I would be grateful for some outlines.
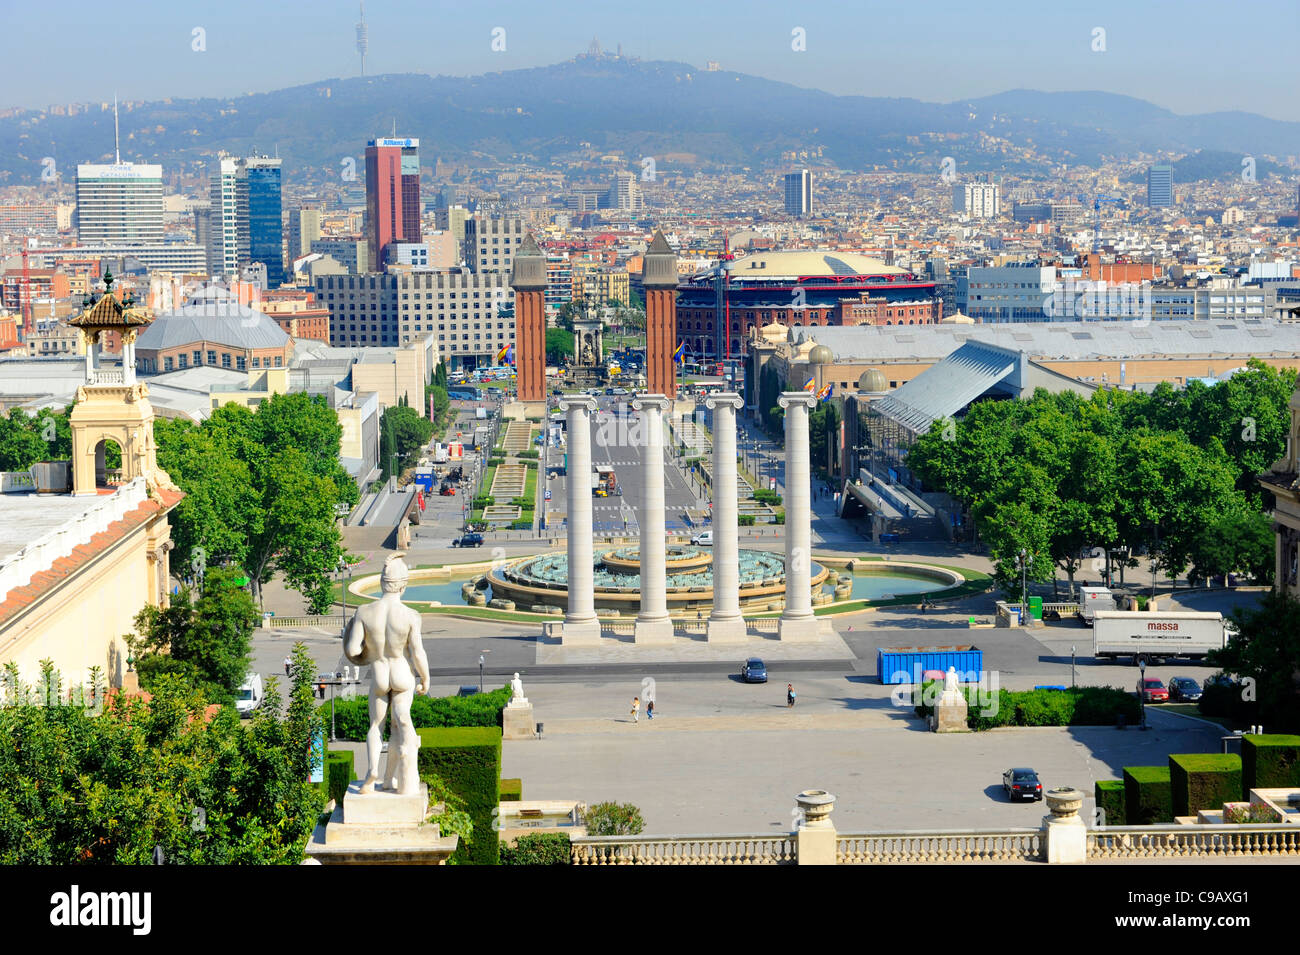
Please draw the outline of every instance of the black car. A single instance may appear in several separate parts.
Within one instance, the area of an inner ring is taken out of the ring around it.
[[[1037,801],[1042,801],[1042,786],[1035,771],[1030,768],[1012,768],[1003,773],[1002,781],[1003,789],[1009,799],[1031,799]]]
[[[463,548],[472,546],[476,547],[484,545],[484,538],[482,533],[467,533],[457,539],[452,541],[452,546],[458,546]]]
[[[739,676],[743,683],[766,683],[768,679],[765,663],[759,658],[749,658],[742,665]]]
[[[1170,701],[1196,702],[1202,697],[1202,688],[1195,679],[1188,677],[1175,677],[1169,680],[1168,688]]]

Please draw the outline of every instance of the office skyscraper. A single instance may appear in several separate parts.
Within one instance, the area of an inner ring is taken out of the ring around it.
[[[787,214],[800,217],[809,215],[811,210],[811,174],[809,170],[805,169],[798,172],[786,174],[784,178],[784,209]]]
[[[235,274],[241,264],[248,260],[249,250],[247,176],[241,174],[239,159],[221,155],[212,165],[210,176],[210,223],[207,259],[208,272],[213,276]]]
[[[77,166],[76,189],[76,227],[79,242],[84,245],[160,245],[163,241],[163,207],[161,165],[126,163],[109,164],[82,164]]]
[[[620,171],[615,173],[614,179],[608,194],[607,204],[609,208],[630,211],[639,211],[644,208],[644,204],[636,174],[629,171]]]
[[[378,138],[369,142],[365,154],[366,176],[366,227],[369,240],[369,257],[372,269],[382,271],[388,246],[396,242],[417,243],[421,241],[420,204],[419,139]]]
[[[239,166],[247,181],[247,207],[249,246],[248,260],[266,265],[268,289],[277,289],[285,280],[283,245],[281,173],[281,159],[264,156],[257,156],[239,160]]]
[[[1149,166],[1147,173],[1147,198],[1148,206],[1154,208],[1165,208],[1174,206],[1174,198],[1172,174],[1172,166],[1167,164]]]

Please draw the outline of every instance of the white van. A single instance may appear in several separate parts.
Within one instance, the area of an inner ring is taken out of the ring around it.
[[[711,546],[713,543],[713,535],[712,528],[704,531],[700,534],[695,536],[691,539],[691,544],[699,546]]]
[[[264,699],[264,691],[262,679],[258,673],[250,672],[236,694],[236,708],[240,716],[250,716],[256,709],[260,707]]]

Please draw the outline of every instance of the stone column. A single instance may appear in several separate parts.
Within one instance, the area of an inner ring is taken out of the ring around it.
[[[639,548],[641,601],[635,624],[634,639],[636,643],[670,643],[674,635],[673,625],[667,609],[666,585],[666,531],[664,477],[664,426],[663,415],[670,403],[664,395],[646,394],[633,399],[632,407],[643,415],[640,422],[643,439],[643,474],[645,491],[640,522],[641,539]]]
[[[747,628],[741,613],[739,599],[737,465],[736,411],[744,405],[740,396],[734,393],[715,393],[706,398],[706,406],[713,411],[713,485],[714,491],[713,526],[713,608],[709,618],[707,634],[709,642],[738,642],[747,639]]]
[[[651,393],[663,394],[670,399],[676,398],[676,364],[673,358],[677,345],[676,312],[676,291],[679,280],[675,255],[661,232],[657,231],[643,258],[643,284],[646,306],[646,374],[648,389]]]
[[[811,588],[811,474],[809,456],[809,412],[817,400],[811,392],[785,392],[779,396],[778,403],[784,409],[785,457],[786,567],[785,608],[779,621],[778,632],[781,640],[798,640],[817,639],[820,626],[812,610]]]
[[[596,400],[587,396],[567,396],[560,399],[560,406],[567,414],[568,466],[566,476],[566,527],[568,572],[568,607],[562,629],[563,644],[599,643],[600,625],[594,609],[594,588],[593,521],[591,479],[592,465],[590,414],[597,408]]]

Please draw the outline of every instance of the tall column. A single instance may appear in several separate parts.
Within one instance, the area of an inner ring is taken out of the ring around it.
[[[643,437],[643,478],[645,489],[640,520],[641,539],[639,549],[641,602],[635,625],[634,638],[636,643],[667,643],[673,640],[673,625],[667,609],[666,585],[666,535],[664,473],[664,428],[663,413],[668,409],[669,401],[664,395],[646,394],[633,399],[632,407],[643,415],[640,424]]]
[[[713,484],[714,492],[713,523],[713,608],[708,621],[707,639],[711,642],[738,642],[747,639],[747,628],[741,613],[739,599],[737,466],[736,410],[743,406],[743,400],[736,393],[715,393],[706,398],[706,406],[713,411]]]
[[[545,336],[546,326],[544,294],[547,287],[546,259],[530,233],[519,246],[513,258],[510,284],[515,293],[515,358],[517,399],[521,402],[544,402],[546,398],[545,363]]]
[[[779,638],[783,640],[817,639],[819,627],[812,608],[811,587],[811,474],[809,456],[809,412],[816,402],[815,396],[808,392],[785,392],[779,396],[778,403],[784,410],[785,452],[786,572],[785,607],[778,625]]]
[[[562,630],[562,643],[567,644],[600,642],[600,627],[594,606],[594,569],[591,473],[592,469],[591,430],[591,413],[597,409],[597,402],[589,396],[570,396],[561,398],[559,407],[567,413],[567,445],[568,465],[565,479],[567,520],[568,606]]]
[[[646,374],[648,391],[674,400],[676,393],[676,366],[673,356],[677,348],[676,311],[676,291],[678,280],[675,255],[661,232],[656,233],[643,259],[643,286],[645,291],[647,352],[646,357]]]

